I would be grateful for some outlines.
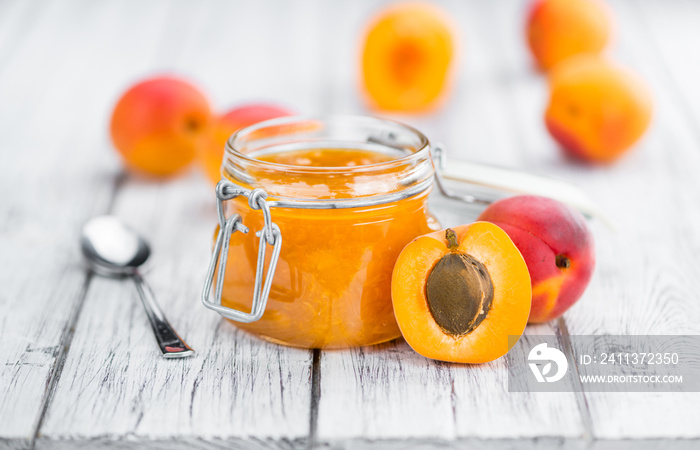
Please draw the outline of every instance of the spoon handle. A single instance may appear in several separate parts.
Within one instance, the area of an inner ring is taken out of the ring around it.
[[[137,272],[132,276],[149,319],[162,354],[166,358],[181,358],[193,355],[195,351],[187,345],[178,335],[174,330],[166,318],[162,310],[158,304],[152,291],[145,282],[140,274]]]

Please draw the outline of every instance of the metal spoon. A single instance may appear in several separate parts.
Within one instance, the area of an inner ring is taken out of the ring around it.
[[[110,277],[129,276],[133,279],[151,324],[163,357],[168,358],[180,358],[192,355],[194,351],[177,334],[167,320],[150,288],[146,285],[138,269],[148,258],[150,254],[150,247],[144,239],[114,216],[99,216],[93,218],[85,224],[82,231],[81,242],[82,252],[91,269],[97,274]]]

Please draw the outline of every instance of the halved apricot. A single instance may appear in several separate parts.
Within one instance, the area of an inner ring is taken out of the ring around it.
[[[454,28],[448,15],[436,6],[430,3],[413,1],[395,4],[381,11],[370,24],[366,33],[362,53],[362,78],[366,93],[373,107],[387,111],[422,112],[435,108],[440,104],[450,83],[454,61]]]
[[[514,342],[509,343],[509,336],[522,336],[529,316],[531,300],[531,288],[529,272],[522,255],[506,233],[496,225],[484,221],[432,233],[416,238],[404,248],[395,265],[392,278],[392,299],[395,316],[402,334],[410,346],[418,353],[431,359],[464,363],[480,363],[492,361],[506,354]]]
[[[536,0],[531,4],[526,26],[527,42],[534,58],[541,69],[547,71],[560,62],[574,55],[583,54],[600,54],[609,43],[612,32],[612,16],[606,4],[600,0]]]

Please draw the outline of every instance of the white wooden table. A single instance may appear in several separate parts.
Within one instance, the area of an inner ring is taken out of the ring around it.
[[[561,448],[700,448],[700,394],[507,393],[505,361],[472,367],[432,362],[413,353],[403,341],[348,351],[308,351],[267,344],[238,330],[201,306],[199,299],[215,220],[212,186],[195,170],[167,182],[155,182],[124,173],[108,139],[107,124],[115,99],[134,80],[148,74],[173,71],[192,77],[205,87],[219,111],[242,100],[272,99],[308,113],[366,113],[357,90],[359,32],[378,5],[371,1],[46,2],[0,0],[0,448],[121,448],[137,444],[150,448],[205,448],[388,447]],[[400,117],[447,146],[451,157],[508,166],[562,178],[584,189],[618,223],[617,235],[593,222],[599,263],[593,280],[582,300],[559,321],[527,329],[532,334],[684,334],[700,334],[700,3],[691,1],[612,1],[618,21],[614,57],[639,72],[652,86],[657,108],[653,128],[636,151],[609,168],[580,167],[565,160],[545,132],[541,117],[547,94],[542,76],[533,71],[521,37],[526,2],[514,0],[441,2],[460,26],[462,45],[459,77],[447,108],[427,117]],[[147,276],[172,322],[198,352],[194,358],[177,361],[160,359],[145,314],[130,283],[91,276],[82,266],[77,243],[79,228],[89,217],[110,211],[144,232],[153,243],[153,266]],[[446,226],[470,217],[443,217]]]

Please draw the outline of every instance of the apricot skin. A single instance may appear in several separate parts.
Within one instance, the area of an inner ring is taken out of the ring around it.
[[[366,93],[373,107],[390,111],[419,112],[433,109],[438,106],[446,91],[450,80],[454,56],[453,27],[448,17],[436,7],[428,3],[411,2],[393,5],[379,13],[369,26],[366,34],[362,55],[362,79]]]
[[[532,304],[530,312],[529,323],[545,322],[559,317],[581,297],[591,278],[595,263],[594,241],[584,217],[577,211],[555,200],[546,197],[532,196],[515,196],[495,202],[482,212],[478,219],[494,223],[500,227],[508,234],[520,251],[527,264],[532,284]],[[567,268],[557,266],[557,255],[561,255],[559,266],[564,266],[562,262],[570,262]]]
[[[532,54],[539,68],[546,71],[561,61],[573,55],[584,53],[599,53],[604,50],[610,40],[611,30],[610,12],[605,4],[598,0],[537,0],[531,6],[527,21],[526,31],[528,44]]]
[[[262,103],[251,103],[236,107],[214,119],[211,129],[210,142],[201,147],[198,157],[200,164],[208,178],[215,184],[221,180],[221,168],[225,145],[230,136],[239,129],[267,120],[279,117],[293,115],[294,112],[286,108],[272,104]]]
[[[124,93],[115,106],[111,119],[110,130],[112,141],[128,167],[135,170],[157,176],[171,175],[183,169],[192,162],[199,147],[204,144],[211,114],[207,98],[195,87],[186,81],[172,77],[156,77],[139,82]]]
[[[599,57],[587,55],[570,58],[559,65],[551,72],[549,81],[550,89],[550,98],[545,114],[545,123],[549,132],[567,154],[577,160],[597,164],[607,164],[616,160],[631,148],[644,135],[651,121],[653,105],[649,90],[643,81],[633,74]]]

